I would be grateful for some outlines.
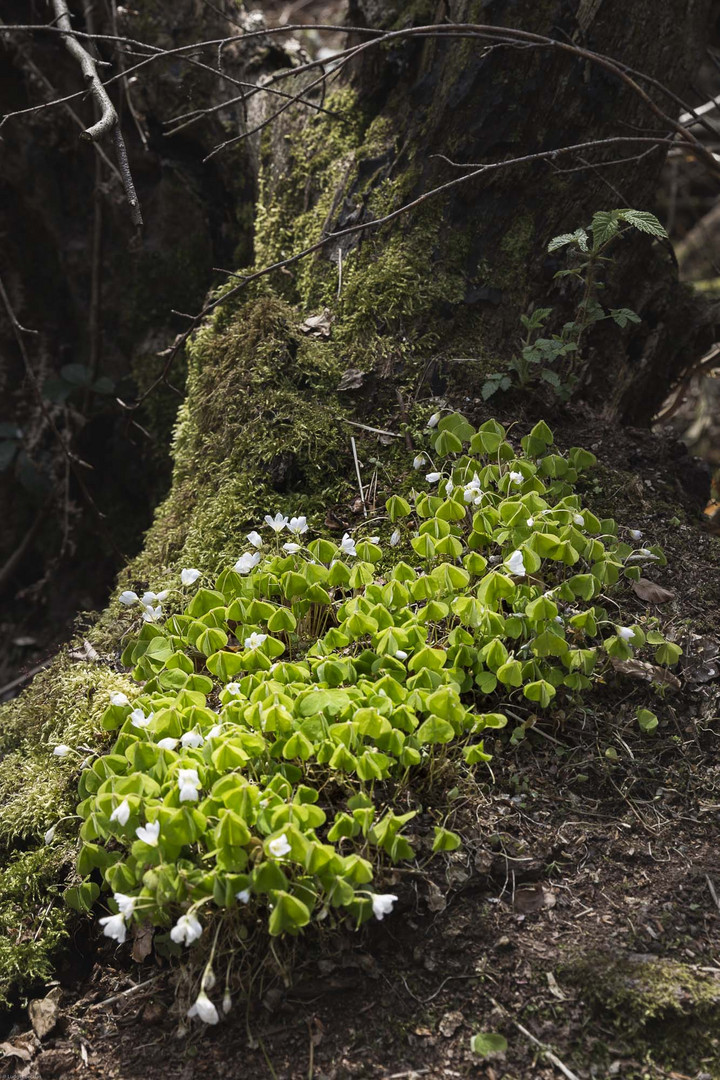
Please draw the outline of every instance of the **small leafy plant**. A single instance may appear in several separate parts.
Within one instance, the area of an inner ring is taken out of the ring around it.
[[[482,396],[486,400],[499,390],[504,391],[510,388],[515,380],[521,388],[539,381],[547,382],[562,401],[570,397],[577,383],[583,342],[587,331],[598,322],[611,318],[622,330],[629,324],[642,321],[635,312],[626,307],[604,310],[596,295],[605,287],[599,276],[603,265],[612,262],[606,251],[626,233],[635,230],[656,237],[667,238],[667,233],[656,217],[648,212],[629,209],[596,212],[588,228],[579,228],[572,233],[558,235],[547,244],[549,254],[565,248],[574,264],[555,273],[555,279],[570,277],[577,279],[582,291],[575,319],[564,324],[560,333],[544,336],[545,325],[552,313],[553,308],[537,308],[528,316],[520,316],[525,333],[518,354],[511,359],[506,370],[489,374],[482,388]]]
[[[489,421],[476,430],[459,413],[433,419],[432,446],[438,462],[419,485],[387,499],[388,543],[375,536],[308,539],[305,517],[266,516],[267,533],[248,533],[248,550],[208,588],[196,568],[183,569],[179,585],[157,593],[122,592],[119,601],[142,613],[142,623],[121,657],[139,688],[136,696],[119,690],[109,698],[102,725],[116,736],[113,748],[85,768],[80,779],[79,883],[65,892],[70,906],[89,911],[103,889],[111,890],[110,913],[101,919],[105,934],[122,943],[132,921],[149,921],[160,929],[156,947],[178,951],[203,936],[212,911],[242,928],[265,916],[270,935],[296,934],[313,920],[362,922],[390,914],[398,896],[376,890],[385,865],[415,860],[418,840],[409,830],[419,811],[408,807],[408,784],[422,790],[448,764],[471,775],[490,760],[482,736],[506,726],[505,703],[537,717],[559,697],[580,696],[609,665],[608,657],[626,659],[648,644],[642,625],[618,626],[600,600],[623,579],[638,579],[642,562],[665,562],[659,547],[636,548],[610,519],[598,519],[573,491],[577,478],[596,458],[580,448],[557,454],[548,425],[541,421],[514,448],[500,423]],[[432,853],[452,852],[461,842],[444,815],[432,823]],[[202,989],[194,1015],[216,1023],[217,1011]],[[678,657],[654,630],[655,661],[673,663]],[[415,458],[416,469],[432,463],[428,452]],[[162,605],[170,599],[177,611],[166,618]],[[53,753],[72,758],[72,747],[59,746]]]

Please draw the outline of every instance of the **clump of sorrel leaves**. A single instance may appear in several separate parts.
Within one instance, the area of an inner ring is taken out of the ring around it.
[[[348,918],[354,925],[389,913],[396,898],[374,890],[383,865],[415,859],[409,824],[416,812],[398,812],[410,778],[422,785],[448,759],[457,771],[473,771],[489,760],[482,735],[506,725],[505,703],[542,713],[557,699],[581,695],[610,662],[650,648],[656,663],[673,664],[681,651],[655,630],[615,624],[602,599],[623,579],[636,579],[644,562],[665,562],[659,547],[637,548],[638,533],[597,518],[573,491],[579,474],[596,460],[584,449],[555,453],[550,429],[540,421],[515,450],[501,425],[490,420],[476,431],[459,413],[431,419],[432,451],[415,458],[415,469],[432,468],[415,488],[387,499],[387,544],[374,536],[306,539],[306,518],[268,517],[266,535],[249,533],[250,549],[208,589],[197,570],[184,569],[176,594],[180,611],[163,621],[161,602],[172,593],[122,594],[122,600],[142,606],[145,623],[122,654],[140,691],[131,702],[125,693],[113,693],[102,723],[117,741],[81,774],[79,873],[84,881],[65,893],[72,906],[88,911],[104,887],[112,893],[104,933],[122,942],[133,920],[167,928],[175,945],[197,940],[212,909],[226,910],[239,925],[265,912],[271,935],[295,934],[312,920]],[[435,822],[433,852],[453,850],[460,842],[443,817]],[[293,540],[281,545],[280,532],[289,529]]]
[[[579,379],[584,339],[591,326],[611,318],[622,330],[630,323],[640,323],[639,315],[627,307],[604,309],[597,296],[605,288],[600,276],[604,266],[613,261],[608,254],[609,249],[627,233],[634,230],[658,238],[667,238],[666,231],[657,218],[650,212],[628,209],[595,212],[588,228],[579,228],[573,232],[554,237],[547,246],[549,254],[565,249],[570,265],[554,274],[556,279],[574,278],[580,291],[575,318],[565,323],[559,333],[548,336],[545,327],[552,314],[553,308],[537,308],[528,315],[521,316],[523,332],[518,353],[512,357],[504,371],[490,373],[483,384],[482,397],[487,400],[498,391],[508,390],[515,383],[521,387],[540,382],[546,382],[561,400],[569,399]]]

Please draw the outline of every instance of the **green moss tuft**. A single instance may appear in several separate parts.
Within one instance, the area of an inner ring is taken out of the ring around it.
[[[60,824],[51,845],[45,845],[44,834],[62,818],[74,814],[77,801],[77,778],[85,747],[101,751],[106,738],[99,720],[113,689],[134,693],[133,684],[117,673],[98,664],[72,663],[63,656],[49,669],[37,676],[25,694],[0,709],[0,896],[0,1004],[5,1003],[11,993],[25,993],[38,981],[49,977],[58,945],[67,937],[71,914],[60,898],[63,879],[70,872],[76,844],[77,824],[69,820]],[[53,755],[53,747],[62,742],[77,751],[62,759]]]

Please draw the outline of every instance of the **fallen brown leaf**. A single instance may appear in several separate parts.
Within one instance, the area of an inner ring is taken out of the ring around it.
[[[611,658],[612,665],[616,671],[629,677],[648,682],[655,682],[678,689],[682,686],[680,681],[673,673],[666,669],[645,661],[635,659],[621,660]]]
[[[528,914],[537,912],[545,908],[553,908],[556,903],[556,894],[541,882],[534,885],[516,890],[514,896],[514,909],[521,914]]]
[[[366,373],[360,369],[348,368],[342,375],[336,389],[339,391],[345,391],[359,389],[363,384],[366,377]]]
[[[667,589],[653,582],[649,579],[642,577],[635,582],[632,582],[632,589],[639,598],[650,603],[657,604],[665,603],[674,598],[676,594],[673,590]]]
[[[57,1022],[59,1001],[62,992],[60,987],[54,987],[45,998],[31,1001],[28,1007],[29,1017],[34,1031],[38,1038],[42,1039],[53,1030]]]
[[[133,931],[133,944],[131,956],[134,961],[139,963],[145,960],[152,951],[154,928],[150,923],[144,923],[140,925],[135,924]]]
[[[456,1010],[446,1013],[441,1019],[438,1026],[439,1033],[446,1038],[450,1038],[455,1034],[458,1029],[464,1022],[464,1017],[462,1013]]]
[[[2,1042],[0,1045],[0,1051],[3,1057],[15,1057],[25,1062],[29,1062],[32,1058],[33,1054],[29,1048],[25,1046],[18,1046],[9,1042]]]
[[[332,319],[329,309],[325,308],[322,313],[310,316],[303,321],[300,325],[300,329],[305,333],[316,338],[328,338],[330,335]]]

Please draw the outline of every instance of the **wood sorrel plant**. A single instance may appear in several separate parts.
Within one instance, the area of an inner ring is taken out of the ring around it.
[[[414,490],[387,499],[389,546],[376,537],[306,540],[307,521],[267,516],[268,528],[248,534],[250,549],[208,589],[193,568],[181,573],[185,609],[162,622],[165,593],[121,594],[124,603],[141,605],[145,622],[122,656],[140,690],[134,699],[115,691],[104,714],[104,728],[118,732],[114,746],[81,774],[79,884],[65,893],[71,906],[89,911],[103,886],[112,892],[103,932],[122,943],[133,919],[165,927],[176,946],[198,940],[211,908],[230,909],[235,920],[267,912],[270,935],[291,934],[333,911],[357,924],[390,913],[396,896],[376,893],[373,883],[381,863],[411,860],[416,856],[405,828],[416,812],[399,813],[393,797],[408,776],[430,771],[437,756],[451,756],[459,768],[472,770],[488,761],[482,734],[506,725],[502,701],[529,702],[535,711],[546,710],[558,695],[577,695],[588,689],[607,656],[624,659],[651,645],[656,663],[674,664],[681,650],[657,633],[646,635],[640,625],[618,626],[596,599],[624,578],[638,578],[643,562],[665,560],[659,547],[637,548],[638,533],[596,518],[573,492],[578,475],[596,460],[579,447],[559,455],[547,424],[539,422],[515,450],[495,420],[475,430],[459,413],[432,419],[433,468]],[[460,838],[436,823],[433,851],[453,850]],[[345,799],[326,796],[329,779]],[[425,454],[417,456],[415,468],[427,467]]]

